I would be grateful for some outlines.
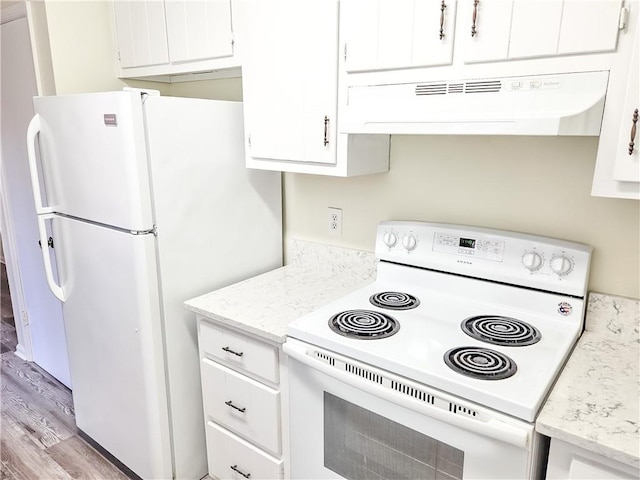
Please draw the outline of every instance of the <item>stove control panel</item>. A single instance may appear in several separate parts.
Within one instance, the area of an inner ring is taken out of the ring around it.
[[[448,233],[436,232],[433,251],[468,256],[494,261],[502,261],[504,257],[505,246],[505,242],[500,240],[465,237],[456,234]]]
[[[380,259],[398,263],[511,284],[579,296],[585,296],[592,248],[582,244],[552,238],[507,231],[466,226],[420,222],[390,222],[379,224],[376,245],[376,256]]]

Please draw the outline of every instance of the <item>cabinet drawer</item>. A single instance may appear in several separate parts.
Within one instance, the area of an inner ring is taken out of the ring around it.
[[[280,413],[280,392],[205,358],[201,364],[204,407],[205,415],[220,424],[276,454],[281,454]]]
[[[278,351],[276,347],[252,338],[217,327],[205,320],[199,319],[199,338],[201,354],[221,361],[229,366],[249,372],[274,383],[278,383],[279,379],[278,372]]]
[[[256,479],[283,479],[283,461],[269,455],[252,445],[220,427],[212,422],[207,422],[206,429],[207,452],[209,472],[209,476],[223,480],[227,479],[242,480],[247,478]]]

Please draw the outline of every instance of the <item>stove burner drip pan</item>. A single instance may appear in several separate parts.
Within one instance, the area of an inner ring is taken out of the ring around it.
[[[346,337],[358,339],[368,340],[385,338],[395,334],[399,330],[400,326],[397,320],[385,313],[367,310],[347,310],[332,316],[329,320],[329,327],[335,332]]]
[[[407,293],[391,291],[386,291],[384,292],[376,293],[369,298],[370,303],[375,306],[382,308],[394,310],[409,310],[418,307],[421,302],[414,296]]]
[[[490,344],[504,346],[527,346],[537,343],[541,338],[540,332],[533,326],[525,322],[510,317],[487,315],[481,315],[468,318],[461,323],[461,328],[465,333],[473,338]]]
[[[453,370],[459,373],[476,379],[487,380],[499,380],[508,378],[516,373],[517,367],[513,360],[501,353],[490,349],[478,347],[465,346],[452,349],[445,353],[444,358],[445,363]]]

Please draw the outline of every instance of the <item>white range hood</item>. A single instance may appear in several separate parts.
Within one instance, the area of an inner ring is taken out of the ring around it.
[[[341,117],[340,132],[352,134],[439,134],[500,135],[559,135],[598,136],[600,132],[609,75],[608,71],[459,80],[434,82],[357,86],[349,87],[347,105]]]

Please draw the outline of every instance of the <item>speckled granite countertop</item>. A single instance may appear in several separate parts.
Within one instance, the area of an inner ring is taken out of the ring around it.
[[[291,244],[292,256],[289,265],[229,286],[187,301],[183,306],[197,314],[242,331],[279,343],[285,342],[287,325],[294,320],[374,280],[376,273],[376,259],[372,253],[295,240]]]
[[[588,301],[585,330],[536,422],[537,431],[636,468],[640,467],[640,365],[640,301],[594,293],[590,293]]]

